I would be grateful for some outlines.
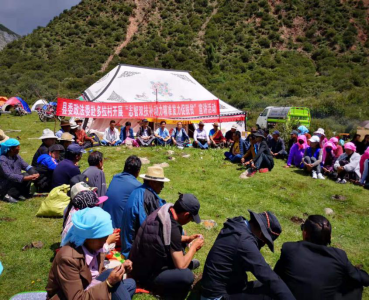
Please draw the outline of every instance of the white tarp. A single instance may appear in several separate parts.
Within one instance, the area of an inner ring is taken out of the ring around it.
[[[126,65],[119,65],[112,70],[83,92],[83,100],[98,102],[112,103],[123,102],[134,102],[189,101],[217,100],[218,98],[210,92],[193,78],[189,72],[185,71],[158,69]],[[221,119],[227,117],[241,115],[244,113],[221,100],[219,100]],[[91,124],[91,128],[100,131],[109,126],[109,120],[97,119]],[[122,125],[128,120],[115,120]],[[137,124],[138,120],[130,120],[132,125]],[[231,124],[235,122],[224,121]]]
[[[42,108],[45,104],[49,104],[48,103],[47,101],[43,99],[40,99],[36,101],[33,105],[31,109],[31,111],[35,111],[38,108]]]

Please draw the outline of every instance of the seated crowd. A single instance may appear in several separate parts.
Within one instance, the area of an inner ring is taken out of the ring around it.
[[[148,167],[146,174],[141,174],[141,160],[133,154],[126,159],[123,171],[115,175],[107,188],[105,179],[103,154],[98,151],[91,152],[88,157],[89,167],[81,173],[78,163],[85,152],[86,140],[83,134],[71,131],[62,122],[62,129],[55,134],[46,128],[40,138],[42,143],[33,158],[32,165],[28,165],[19,155],[20,145],[18,140],[9,138],[0,143],[0,196],[5,201],[13,203],[30,197],[30,188],[32,181],[39,191],[46,191],[65,184],[70,186],[70,202],[64,212],[61,234],[61,246],[52,263],[46,288],[48,299],[131,299],[138,287],[166,299],[185,299],[195,281],[194,270],[200,267],[200,261],[194,258],[204,245],[204,238],[200,233],[187,236],[183,227],[191,222],[200,223],[200,201],[192,194],[179,194],[178,199],[174,204],[166,202],[160,195],[166,182],[170,182],[159,165]],[[332,230],[329,220],[319,215],[310,215],[301,227],[302,241],[283,243],[280,257],[273,270],[266,262],[260,250],[265,244],[274,253],[274,242],[282,233],[282,228],[276,216],[268,211],[257,213],[249,210],[249,219],[241,216],[227,219],[207,256],[201,283],[201,300],[239,299],[361,299],[364,286],[369,286],[369,275],[364,271],[352,265],[344,251],[330,246]],[[231,147],[224,154],[226,160],[246,166],[249,178],[259,172],[270,172],[274,166],[274,159],[287,159],[287,167],[293,166],[306,170],[313,178],[324,179],[323,174],[335,178],[338,183],[346,183],[349,179],[358,184],[365,184],[369,171],[369,146],[361,154],[357,152],[358,144],[353,141],[342,145],[336,136],[328,140],[320,127],[312,137],[303,126],[292,132],[287,148],[278,130],[270,135],[268,131],[254,129],[245,140],[234,125],[224,136],[215,122],[208,136],[201,121],[194,135],[193,146],[201,149]],[[136,146],[166,145],[171,144],[184,147],[192,142],[180,121],[170,135],[164,120],[155,133],[144,119],[135,140],[129,121],[118,133],[113,120],[104,134],[103,144],[112,146],[124,143]],[[124,263],[114,268],[105,269],[104,256],[113,249],[118,250],[125,258]],[[250,282],[247,272],[251,273],[257,280]],[[362,143],[367,145],[367,136]],[[142,183],[137,178],[144,179]]]

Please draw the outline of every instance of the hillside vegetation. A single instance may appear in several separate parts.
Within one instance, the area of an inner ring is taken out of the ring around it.
[[[2,24],[0,22],[0,51],[9,43],[13,41],[18,39],[20,36],[9,29]]]
[[[189,70],[193,72],[193,76],[219,97],[239,108],[251,111],[251,117],[255,117],[266,105],[304,105],[310,107],[317,123],[342,131],[350,131],[357,120],[369,119],[369,75],[368,57],[369,49],[369,1],[322,0],[246,0],[196,0],[161,0],[153,1],[83,0],[80,4],[54,18],[47,27],[37,29],[31,34],[8,45],[0,54],[0,94],[22,96],[28,101],[41,97],[52,99],[58,94],[68,97],[75,97],[118,63]]]

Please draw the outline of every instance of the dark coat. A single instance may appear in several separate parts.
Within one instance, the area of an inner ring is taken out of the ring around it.
[[[232,219],[228,219],[216,240],[206,259],[202,281],[202,296],[209,298],[215,298],[232,294],[241,293],[245,290],[248,280],[248,276],[246,272],[250,272],[263,284],[269,287],[271,293],[275,299],[295,299],[284,282],[277,276],[266,262],[259,250],[256,238],[250,230],[243,217],[236,217]]]
[[[253,160],[254,161],[256,161],[260,156],[263,152],[266,156],[268,156],[269,159],[273,161],[273,157],[268,146],[267,142],[264,139],[258,146],[257,153]]]
[[[141,137],[143,133],[143,127],[140,127],[137,133],[137,137]],[[153,135],[153,134],[152,130],[150,126],[147,127],[148,134],[151,138]]]
[[[289,242],[284,244],[281,251],[281,256],[275,267],[275,271],[284,281],[293,293],[297,300],[326,300],[335,299],[335,296],[343,286],[351,281],[363,286],[369,286],[369,277],[367,273],[354,267],[348,259],[346,253],[342,250],[336,248],[319,245],[304,241],[298,242]]]
[[[42,155],[43,154],[49,154],[48,146],[47,148],[43,143],[38,149],[34,155],[32,160],[32,164],[31,165],[35,167],[36,165],[37,167],[37,161],[38,157]]]

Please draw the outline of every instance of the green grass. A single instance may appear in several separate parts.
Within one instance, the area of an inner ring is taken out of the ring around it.
[[[218,227],[207,231],[202,225],[190,224],[184,228],[191,234],[198,233],[204,234],[205,244],[196,256],[204,264],[207,255],[226,218],[242,215],[248,217],[248,208],[260,212],[266,210],[273,211],[279,219],[283,229],[283,234],[276,242],[274,255],[267,249],[261,250],[267,261],[273,268],[279,257],[282,244],[287,241],[296,241],[301,239],[300,227],[289,220],[293,216],[304,218],[304,214],[322,214],[325,207],[334,209],[334,216],[329,217],[333,227],[332,246],[344,249],[353,264],[363,264],[365,270],[369,270],[368,206],[369,192],[354,185],[338,185],[331,181],[313,180],[295,169],[282,169],[283,161],[277,161],[272,173],[260,174],[248,180],[238,179],[241,172],[237,166],[223,160],[223,151],[219,150],[200,151],[195,149],[175,150],[175,161],[167,161],[166,149],[160,148],[141,149],[101,148],[105,158],[104,166],[107,182],[111,181],[113,175],[122,171],[126,157],[132,154],[148,158],[153,163],[169,162],[170,167],[165,169],[165,175],[172,180],[166,184],[161,196],[169,202],[177,200],[178,192],[195,194],[201,202],[200,214],[203,220],[212,219],[218,223]],[[0,299],[7,299],[18,292],[37,290],[44,290],[56,245],[60,242],[61,219],[36,218],[35,215],[43,198],[36,198],[14,205],[0,202],[0,259],[4,266],[4,271],[0,278]],[[34,153],[39,145],[39,141],[31,138],[39,137],[43,128],[54,128],[54,123],[42,123],[38,121],[37,115],[18,117],[2,115],[0,119],[0,128],[4,130],[10,129],[23,131],[7,133],[11,137],[20,137],[21,146],[20,155],[29,163]],[[44,245],[43,249],[31,249],[23,252],[21,247],[34,241],[42,241]],[[330,198],[336,194],[346,196],[346,201],[341,202]],[[80,163],[82,171],[87,167],[87,154]],[[189,159],[180,157],[183,151],[192,155]],[[369,290],[366,288],[363,299],[369,299]],[[149,299],[151,296],[136,296],[135,299]],[[146,171],[148,165],[143,165],[142,174]],[[202,273],[202,267],[197,272]]]

